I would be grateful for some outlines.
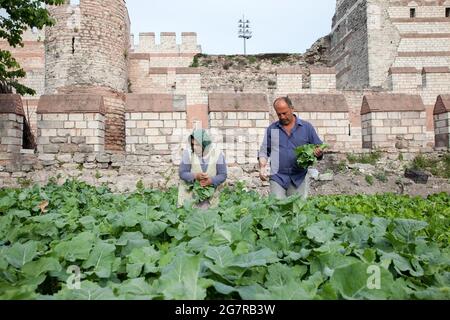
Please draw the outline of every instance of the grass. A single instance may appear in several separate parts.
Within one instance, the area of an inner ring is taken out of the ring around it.
[[[365,178],[366,182],[371,186],[373,185],[374,181],[374,177],[371,175],[366,175]]]
[[[385,172],[381,171],[382,172],[378,172],[374,174],[374,176],[377,180],[381,182],[386,183],[388,182],[388,180],[387,176]]]
[[[382,155],[381,151],[376,150],[370,153],[364,154],[359,155],[347,154],[347,159],[351,164],[356,163],[369,164],[374,165],[380,160]]]
[[[411,162],[411,167],[412,169],[429,171],[432,175],[439,177],[448,178],[450,179],[450,153],[445,153],[442,157],[430,156],[426,156],[422,154],[418,154]]]
[[[337,166],[337,170],[338,172],[342,172],[346,170],[347,168],[347,162],[343,160],[339,162]]]

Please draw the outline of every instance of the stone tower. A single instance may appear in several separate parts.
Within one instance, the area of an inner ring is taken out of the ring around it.
[[[125,94],[128,90],[128,67],[130,44],[129,38],[130,22],[125,0],[89,0],[71,1],[67,0],[63,6],[52,6],[48,9],[56,22],[54,26],[46,29],[45,72],[45,94],[49,95],[60,94],[99,94],[103,96],[106,112],[106,127],[105,146],[106,150],[117,151],[123,150],[125,143],[125,121],[124,117],[125,103]]]

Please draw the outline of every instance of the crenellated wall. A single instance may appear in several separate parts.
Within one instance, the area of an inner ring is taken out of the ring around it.
[[[177,42],[177,37],[175,32],[162,32],[160,35],[160,42],[156,44],[156,37],[155,33],[139,33],[139,41],[136,45],[134,35],[131,35],[132,51],[130,56],[132,59],[131,64],[139,64],[141,60],[147,61],[149,68],[174,67],[188,67],[192,64],[194,56],[199,53],[201,53],[201,47],[197,43],[197,34],[193,32],[185,32],[181,33],[181,41]]]

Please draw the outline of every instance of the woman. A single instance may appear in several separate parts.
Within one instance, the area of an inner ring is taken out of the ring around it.
[[[206,188],[211,186],[215,188],[215,192],[211,199],[199,203],[198,206],[204,208],[212,204],[217,204],[219,194],[218,187],[224,183],[227,177],[227,167],[223,153],[215,149],[209,136],[205,129],[197,129],[189,137],[189,148],[183,152],[182,160],[179,169],[179,175],[182,180],[179,187],[178,198],[178,206],[183,206],[185,202],[194,200],[193,192],[189,190],[197,180],[202,188]]]

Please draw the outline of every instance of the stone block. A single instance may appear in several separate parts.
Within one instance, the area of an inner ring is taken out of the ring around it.
[[[131,113],[130,115],[130,119],[133,120],[141,120],[142,118],[142,113]]]
[[[52,137],[49,139],[52,144],[60,144],[67,143],[68,141],[68,137]]]
[[[60,151],[60,147],[62,146],[55,144],[50,144],[48,145],[43,145],[43,152],[47,154],[56,154]]]
[[[160,113],[159,115],[159,119],[162,120],[173,120],[173,117],[171,113]]]
[[[84,153],[90,153],[94,152],[95,148],[94,150],[94,145],[81,144],[79,147],[79,152]]]
[[[76,144],[85,144],[86,142],[86,137],[82,136],[72,136],[71,138],[70,136],[71,143]]]
[[[84,115],[82,114],[69,114],[69,116],[68,120],[71,121],[84,121]]]
[[[86,155],[81,153],[75,153],[73,157],[73,161],[76,163],[81,164],[79,163],[84,163],[86,160]]]
[[[99,144],[97,145],[99,145],[104,143],[104,138],[102,137],[93,137],[89,136],[91,137],[86,137],[86,144],[91,145]]]
[[[159,120],[159,113],[142,113],[142,119],[145,120]]]
[[[79,146],[75,144],[64,144],[60,146],[60,152],[63,153],[75,153],[82,150],[79,150]]]
[[[67,129],[71,129],[75,128],[75,122],[71,121],[66,121],[68,122],[64,122],[64,128]]]
[[[111,155],[103,153],[99,154],[97,154],[96,157],[96,161],[100,163],[107,163],[111,162]]]
[[[164,122],[162,121],[149,121],[148,126],[150,128],[163,128],[164,126]]]
[[[56,160],[61,163],[68,163],[72,162],[72,155],[68,154],[61,154],[56,156]]]

